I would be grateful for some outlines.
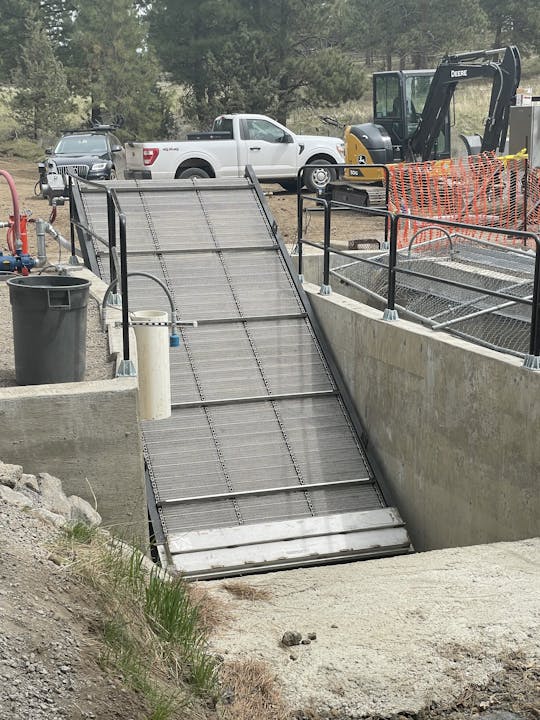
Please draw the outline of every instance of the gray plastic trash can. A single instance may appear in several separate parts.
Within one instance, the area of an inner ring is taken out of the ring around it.
[[[13,277],[8,282],[12,312],[16,383],[23,385],[80,381],[84,379],[86,360],[86,340],[87,306],[90,282],[80,278],[68,276],[42,276]]]

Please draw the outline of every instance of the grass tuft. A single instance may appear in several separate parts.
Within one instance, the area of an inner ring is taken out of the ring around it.
[[[66,528],[57,553],[66,555],[71,570],[97,591],[103,616],[102,634],[104,645],[101,662],[104,668],[112,668],[119,672],[130,687],[143,695],[149,708],[148,720],[172,720],[183,716],[189,707],[189,718],[203,717],[207,703],[216,703],[218,691],[216,658],[208,651],[207,632],[200,620],[198,607],[191,599],[188,583],[182,578],[169,576],[160,568],[151,564],[142,552],[110,537],[106,532],[78,524]]]
[[[98,532],[97,526],[92,527],[83,522],[75,522],[77,523],[68,524],[63,527],[63,532],[67,540],[71,541],[72,544],[89,544],[96,536]]]
[[[221,706],[221,716],[224,720],[250,720],[255,717],[259,720],[286,720],[291,717],[282,700],[279,687],[272,669],[263,661],[249,659],[229,662],[224,664],[220,673],[220,681],[224,691],[224,697],[228,698],[228,704]]]

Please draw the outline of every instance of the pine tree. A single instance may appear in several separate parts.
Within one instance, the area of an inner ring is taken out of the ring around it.
[[[185,0],[180,5],[161,0],[154,0],[150,10],[151,40],[165,69],[174,80],[189,87],[190,107],[203,123],[218,112],[237,110],[269,113],[284,123],[291,108],[308,103],[332,103],[361,96],[365,86],[362,74],[333,42],[331,20],[334,3],[323,0]]]
[[[12,102],[12,108],[21,127],[21,134],[33,140],[39,140],[42,133],[56,133],[64,123],[66,115],[71,110],[71,102],[64,68],[55,56],[52,42],[42,23],[33,13],[26,22],[25,42],[19,55],[18,62],[13,74],[13,78],[16,89]]]
[[[162,98],[158,87],[159,67],[152,53],[146,46],[144,23],[132,0],[95,0],[91,3],[79,0],[69,41],[70,67],[70,82],[75,92],[89,98],[91,120],[107,122],[119,117],[123,118],[125,131],[131,138],[142,137],[159,132],[162,120]]]

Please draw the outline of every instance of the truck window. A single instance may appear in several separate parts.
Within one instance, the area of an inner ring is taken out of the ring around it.
[[[284,134],[283,130],[275,125],[263,119],[247,119],[246,123],[247,125],[248,139],[253,140],[261,140],[273,143],[277,143],[282,141]]]
[[[231,140],[233,137],[233,122],[232,118],[218,117],[214,121],[212,130],[218,132],[225,132],[229,133]]]

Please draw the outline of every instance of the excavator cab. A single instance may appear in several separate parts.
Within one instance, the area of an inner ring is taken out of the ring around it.
[[[436,70],[401,70],[377,72],[373,74],[373,112],[374,122],[348,126],[345,131],[345,139],[346,163],[351,165],[358,164],[359,168],[350,168],[344,172],[344,180],[360,180],[367,183],[381,183],[383,176],[379,169],[369,168],[369,164],[389,164],[411,160],[409,141],[417,133],[433,78]],[[433,145],[430,159],[442,159],[450,157],[450,114],[448,108],[436,141]]]
[[[405,151],[408,139],[413,136],[418,127],[435,70],[421,70],[407,71],[396,71],[378,72],[373,74],[373,108],[374,122],[384,128],[390,137],[393,150],[393,156],[392,161],[397,162],[405,160]],[[450,122],[448,112],[443,127],[433,149],[433,159],[450,158]]]

